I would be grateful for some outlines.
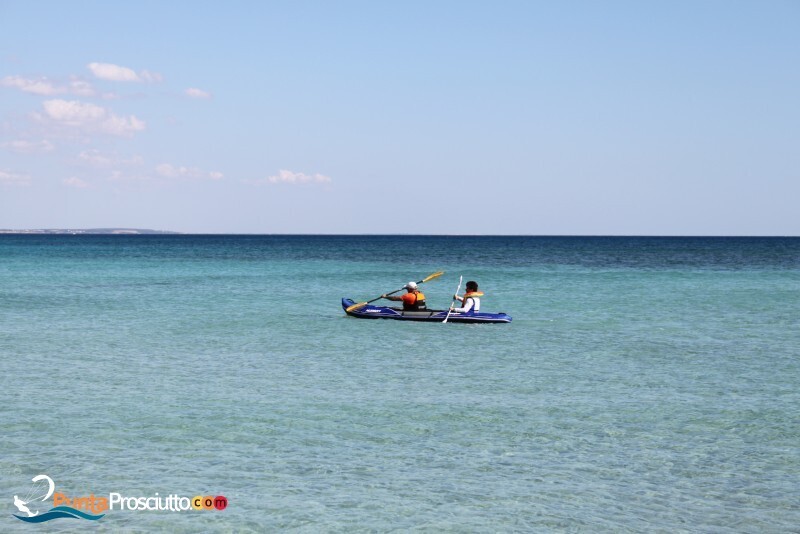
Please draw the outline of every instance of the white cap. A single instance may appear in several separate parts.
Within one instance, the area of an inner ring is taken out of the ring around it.
[[[407,289],[412,289],[412,290],[417,288],[417,283],[412,281],[411,281],[407,283],[405,287]]]

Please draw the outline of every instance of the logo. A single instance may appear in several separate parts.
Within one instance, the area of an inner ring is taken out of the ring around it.
[[[151,496],[126,496],[116,492],[111,492],[108,497],[91,495],[82,497],[70,497],[64,493],[55,491],[55,483],[48,475],[41,474],[33,477],[31,487],[24,496],[14,495],[13,502],[19,513],[13,514],[17,519],[30,523],[40,523],[54,519],[65,518],[81,519],[94,521],[104,517],[109,510],[140,511],[164,511],[177,512],[200,511],[222,511],[228,507],[228,499],[222,495],[199,495],[191,498],[173,494],[159,496],[158,492]],[[42,511],[43,503],[52,497],[52,504],[48,511]]]
[[[38,508],[42,502],[46,501],[55,493],[55,482],[49,477],[43,473],[32,478],[32,485],[24,497],[14,495],[14,505],[21,514],[13,514],[16,518],[29,523],[40,523],[59,518],[72,518],[90,520],[96,520],[102,518],[104,514],[93,514],[85,512],[71,506],[58,504],[42,514]],[[74,505],[80,507],[82,502],[88,509],[90,498],[84,498]],[[94,508],[94,496],[91,496],[91,504]],[[61,493],[56,496],[63,496]]]

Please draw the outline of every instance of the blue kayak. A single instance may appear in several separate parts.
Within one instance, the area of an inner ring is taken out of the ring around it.
[[[359,318],[407,320],[414,321],[443,322],[447,314],[447,310],[434,310],[406,311],[400,308],[368,305],[347,312],[347,308],[355,304],[352,299],[342,298],[342,307],[348,315]],[[480,312],[460,313],[452,312],[447,322],[472,323],[508,323],[512,322],[512,317],[504,313],[488,313]]]

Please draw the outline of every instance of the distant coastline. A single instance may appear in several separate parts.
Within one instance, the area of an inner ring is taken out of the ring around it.
[[[0,229],[0,235],[170,235],[193,236],[266,236],[295,237],[403,237],[416,238],[438,237],[481,238],[584,238],[607,239],[758,239],[762,238],[771,239],[799,239],[800,235],[782,235],[778,234],[772,235],[761,234],[743,235],[718,235],[696,234],[683,235],[673,234],[492,234],[446,234],[376,233],[249,233],[179,232],[175,231],[131,228],[50,229]]]
[[[180,234],[180,232],[167,231],[147,229],[121,228],[94,228],[92,229],[24,229],[20,230],[0,229],[0,234],[57,234],[80,235],[92,234],[109,235],[169,234]]]

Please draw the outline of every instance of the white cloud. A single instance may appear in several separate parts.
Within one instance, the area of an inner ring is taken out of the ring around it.
[[[60,99],[56,99],[43,102],[43,106],[48,116],[53,119],[68,125],[79,126],[85,123],[99,121],[105,118],[108,114],[106,109],[90,103],[85,103],[78,101],[68,101]]]
[[[113,170],[111,174],[108,179],[113,182],[132,183],[139,183],[148,182],[152,180],[152,176],[146,175],[148,174],[129,173],[119,170]]]
[[[115,115],[105,108],[89,103],[77,101],[68,101],[60,99],[43,101],[43,106],[47,116],[59,124],[92,132],[100,132],[120,136],[131,136],[136,132],[145,130],[146,123],[133,115],[126,117]]]
[[[152,83],[159,83],[163,81],[163,77],[160,73],[151,72],[146,70],[142,70],[139,74],[140,78],[145,81]]]
[[[113,81],[132,82],[160,82],[164,79],[160,74],[144,70],[137,74],[135,71],[129,68],[109,63],[105,63],[92,62],[86,66],[92,72],[94,76],[100,79]]]
[[[145,122],[132,115],[128,117],[122,117],[114,115],[110,115],[101,125],[101,130],[112,135],[123,136],[131,135],[135,132],[144,130],[146,126]]]
[[[156,166],[156,171],[160,176],[168,178],[201,179],[221,180],[224,176],[222,173],[217,171],[207,172],[197,168],[191,168],[183,166],[175,166],[167,163],[163,163]]]
[[[188,88],[183,92],[188,96],[192,98],[199,99],[208,99],[212,98],[211,93],[202,90],[197,88]]]
[[[113,64],[92,62],[86,66],[97,78],[106,80],[117,81],[129,81],[138,82],[140,79],[136,72],[129,68],[119,66]]]
[[[27,154],[52,151],[55,147],[50,141],[46,140],[38,141],[17,140],[1,143],[0,142],[0,147],[18,153]]]
[[[100,151],[95,149],[83,151],[78,155],[78,160],[80,163],[95,167],[104,167],[111,166],[115,163],[113,159],[100,153]]]
[[[18,76],[5,76],[0,82],[1,86],[16,88],[24,92],[44,96],[50,96],[66,92],[66,89],[62,87],[57,87],[50,81],[46,78],[33,79],[29,79]]]
[[[0,185],[9,186],[26,186],[30,185],[30,176],[26,174],[18,173],[13,172],[9,171],[0,170]]]
[[[69,92],[77,96],[90,97],[95,96],[95,90],[89,82],[73,77],[69,84]]]
[[[98,168],[105,168],[115,166],[138,166],[143,164],[143,158],[138,155],[133,156],[129,158],[121,158],[114,154],[107,155],[96,149],[91,149],[80,152],[77,157],[78,163]]]
[[[89,184],[80,178],[74,177],[63,179],[62,182],[65,186],[76,188],[86,188]]]
[[[304,184],[313,183],[320,184],[333,182],[331,178],[325,175],[319,174],[308,175],[301,172],[295,172],[283,169],[280,169],[277,175],[269,176],[265,181],[271,184],[285,183],[286,184]]]
[[[95,96],[95,91],[89,82],[85,81],[73,76],[67,85],[58,85],[44,77],[36,79],[26,78],[19,76],[7,76],[0,81],[0,86],[15,88],[27,93],[43,96],[53,96],[61,94],[72,94],[87,97]]]

